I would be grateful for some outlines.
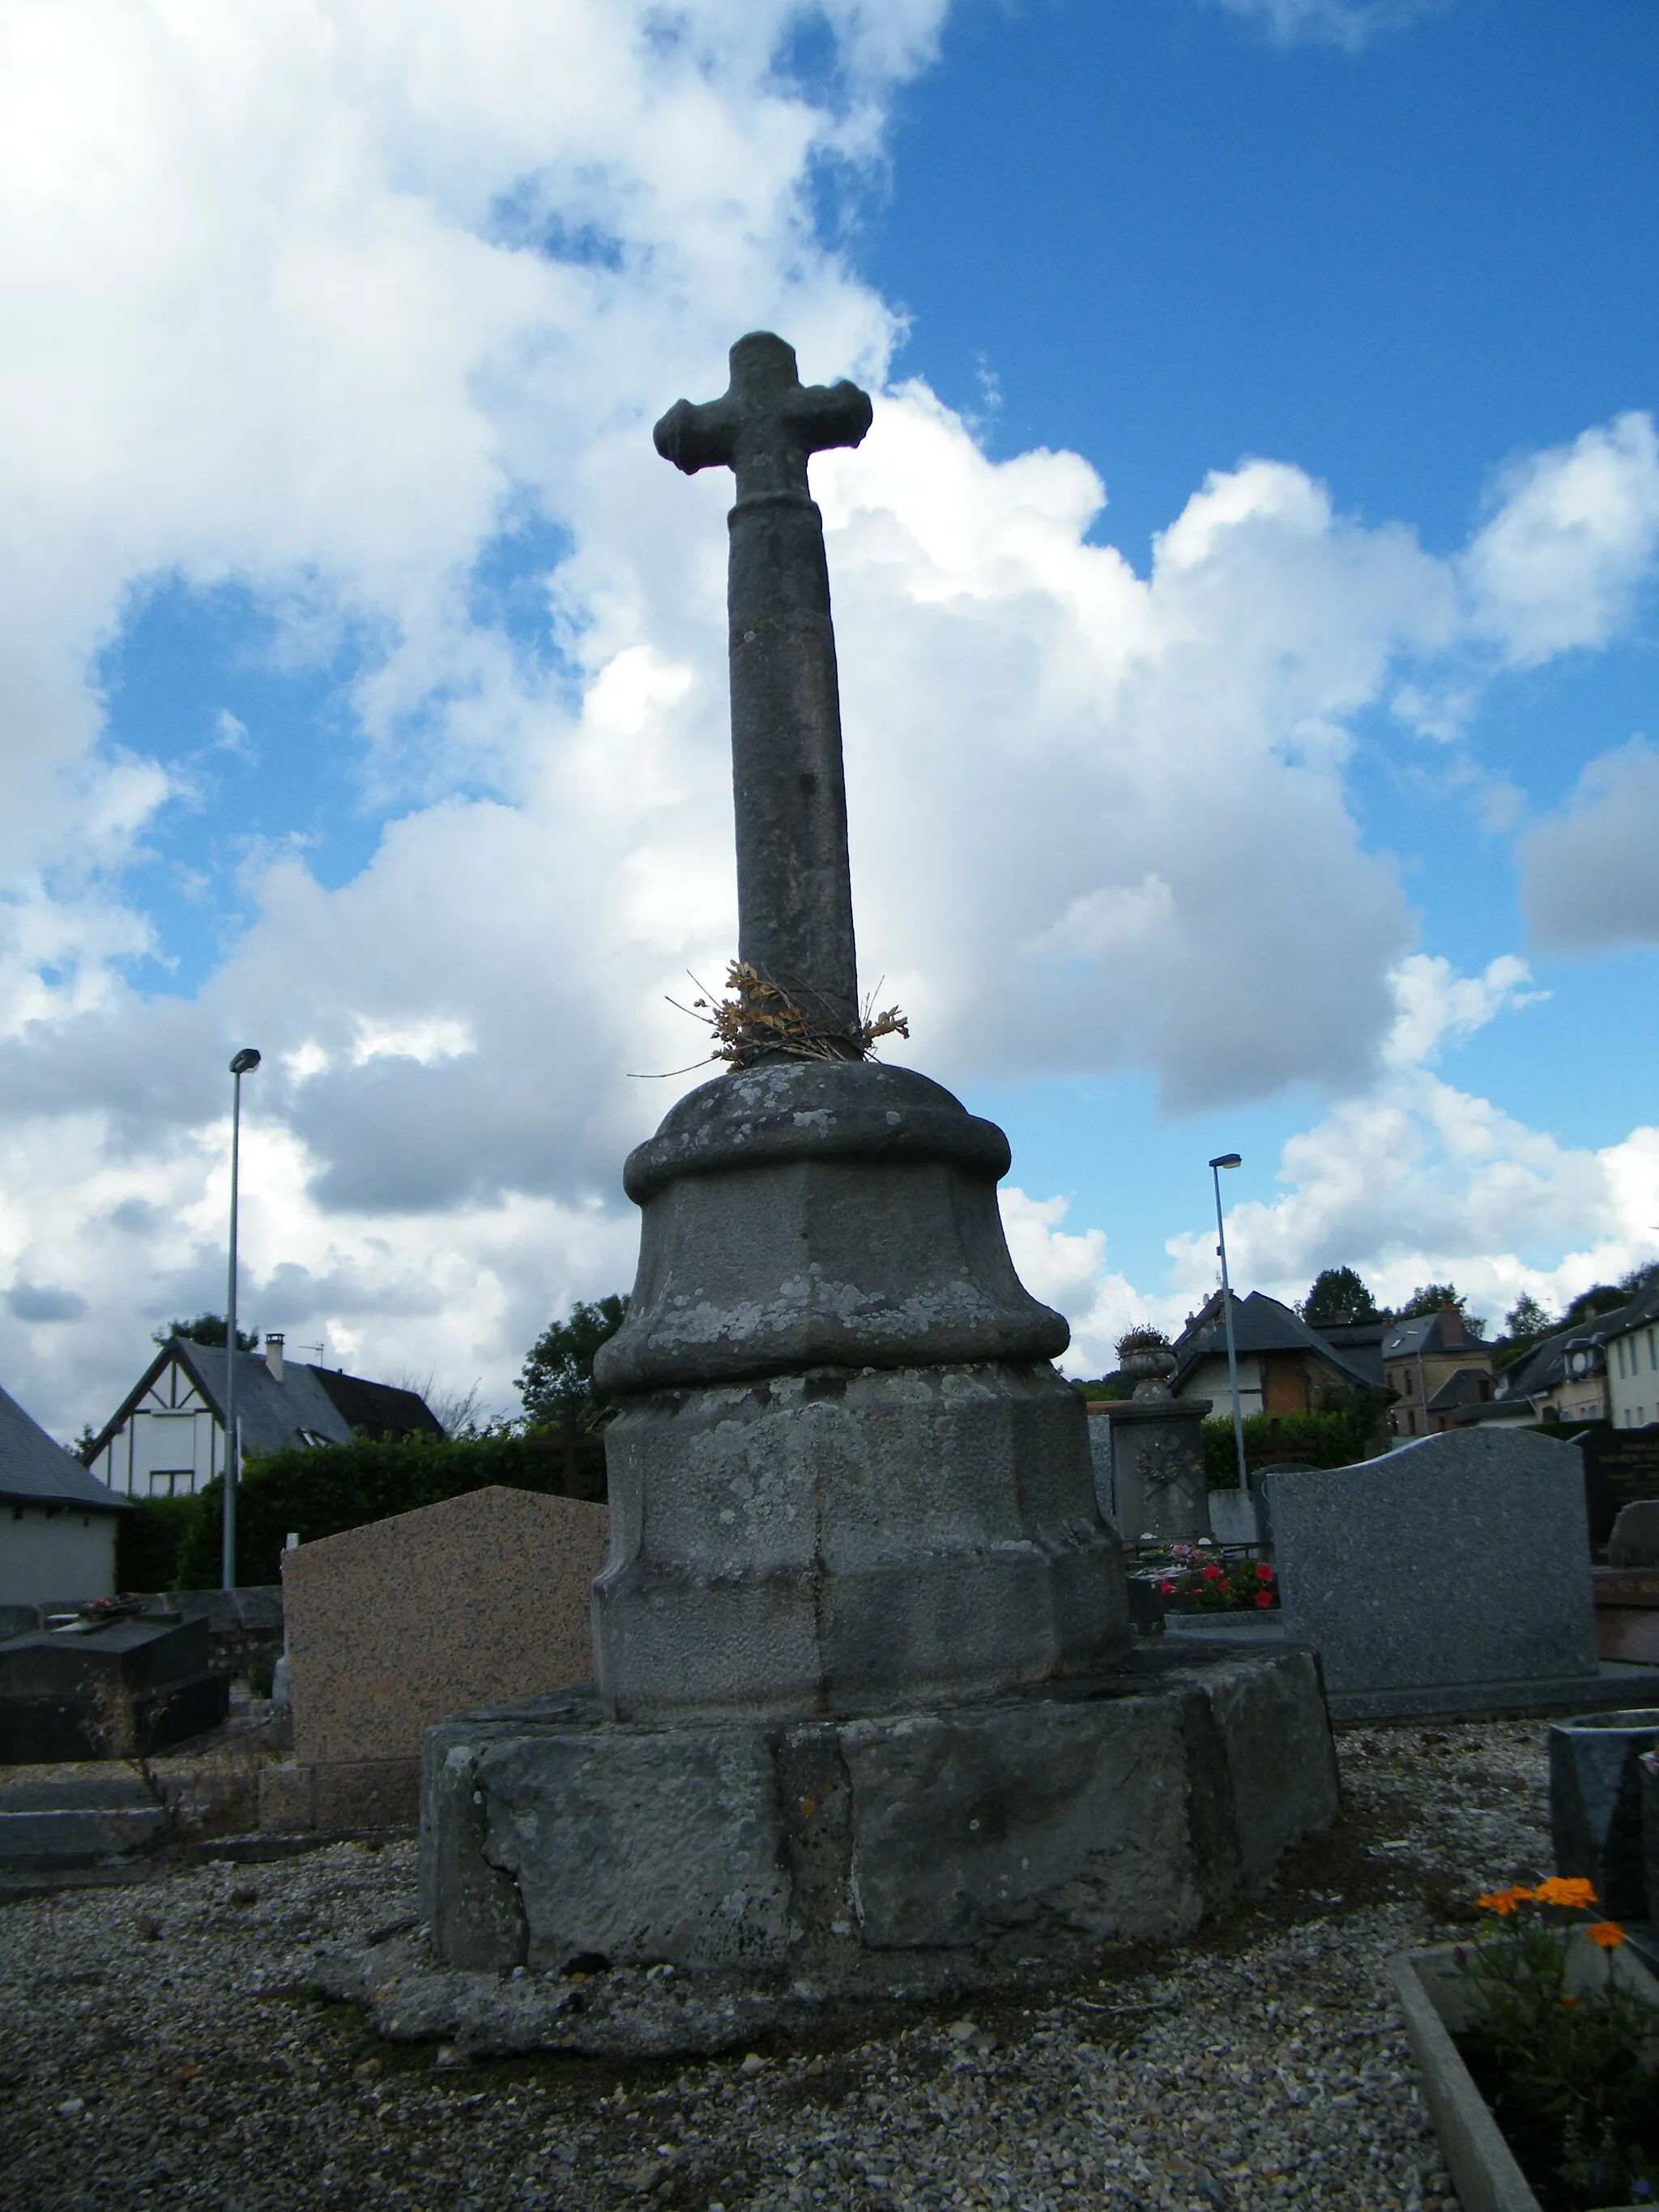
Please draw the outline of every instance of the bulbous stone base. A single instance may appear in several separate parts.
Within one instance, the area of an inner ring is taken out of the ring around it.
[[[1101,1670],[1127,1648],[1129,1632],[1120,1547],[1095,1506],[1082,1401],[1047,1363],[781,1375],[748,1384],[655,1394],[627,1405],[607,1432],[612,1554],[592,1593],[597,1676],[606,1712],[618,1719],[757,1719],[882,1711],[939,1699],[964,1700]]]
[[[364,1988],[384,2033],[444,2034],[459,2020],[472,2048],[708,2048],[754,2033],[780,1997],[794,2009],[842,1996],[939,1993],[1066,1972],[1106,1942],[1180,1936],[1232,1898],[1264,1884],[1289,1846],[1328,1823],[1338,1809],[1334,1758],[1313,1655],[1290,1648],[1271,1655],[1137,1653],[1124,1667],[1073,1697],[1043,1693],[843,1722],[645,1729],[603,1723],[590,1692],[532,1700],[447,1720],[427,1732],[422,1768],[422,1886],[430,1951],[397,1971],[379,1954],[366,1964]],[[631,2026],[607,2002],[609,1977],[575,1987],[568,1973],[611,1968]],[[643,1985],[646,1968],[676,1978]]]

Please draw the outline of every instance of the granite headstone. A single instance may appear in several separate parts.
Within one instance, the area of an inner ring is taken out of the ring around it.
[[[1333,1717],[1352,1719],[1610,1699],[1595,1649],[1589,1534],[1580,1464],[1571,1446],[1529,1432],[1473,1427],[1419,1439],[1377,1459],[1345,1468],[1272,1474],[1265,1479],[1287,1636],[1317,1646]]]
[[[556,1691],[585,1679],[592,1670],[588,1591],[606,1553],[607,1510],[586,1501],[492,1486],[290,1549],[283,1559],[295,1756],[292,1764],[268,1768],[261,1780],[260,1826],[283,1833],[412,1825],[416,1816],[422,1731],[442,1717],[470,1707]]]
[[[1631,1569],[1659,1568],[1659,1498],[1632,1502],[1621,1506],[1613,1522],[1607,1546],[1608,1564],[1611,1567]]]

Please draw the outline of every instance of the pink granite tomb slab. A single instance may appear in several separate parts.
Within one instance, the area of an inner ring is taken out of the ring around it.
[[[559,1690],[592,1674],[589,1588],[606,1557],[609,1516],[602,1504],[495,1486],[301,1546],[283,1556],[283,1583],[295,1765],[271,1771],[262,1803],[262,1826],[351,1828],[415,1819],[422,1734],[434,1722],[463,1710]]]

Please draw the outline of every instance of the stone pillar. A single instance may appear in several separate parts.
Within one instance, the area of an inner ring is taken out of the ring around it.
[[[1132,1352],[1124,1361],[1125,1370],[1139,1376],[1133,1398],[1109,1405],[1105,1417],[1109,1423],[1114,1524],[1123,1544],[1133,1546],[1149,1533],[1164,1542],[1193,1542],[1212,1535],[1200,1425],[1212,1410],[1212,1401],[1176,1400],[1167,1384],[1176,1362],[1169,1349]]]

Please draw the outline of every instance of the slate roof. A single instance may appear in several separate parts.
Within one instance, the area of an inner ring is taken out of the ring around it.
[[[1243,1298],[1231,1294],[1235,1343],[1239,1354],[1282,1352],[1310,1352],[1333,1369],[1351,1386],[1374,1388],[1379,1383],[1354,1353],[1339,1348],[1304,1322],[1292,1310],[1262,1293],[1255,1291]],[[1225,1328],[1218,1292],[1176,1342],[1177,1368],[1174,1387],[1178,1393],[1188,1375],[1206,1358],[1226,1355]]]
[[[1388,1325],[1379,1319],[1363,1322],[1352,1322],[1332,1324],[1309,1324],[1314,1333],[1341,1354],[1351,1365],[1364,1370],[1371,1388],[1381,1389],[1387,1388],[1382,1347]]]
[[[55,1442],[3,1389],[0,1389],[0,1499],[106,1510],[128,1510],[129,1505],[89,1473],[76,1456]]]
[[[1496,1402],[1539,1396],[1568,1379],[1566,1366],[1567,1354],[1576,1346],[1587,1346],[1601,1355],[1596,1366],[1604,1366],[1607,1342],[1647,1316],[1646,1310],[1655,1300],[1650,1291],[1613,1311],[1591,1317],[1541,1340],[1532,1350],[1502,1371],[1497,1378],[1494,1395]]]
[[[272,1376],[264,1356],[257,1352],[237,1352],[236,1413],[245,1455],[263,1455],[311,1443],[345,1443],[358,1429],[377,1437],[444,1435],[441,1425],[417,1393],[324,1368],[288,1360],[281,1383]],[[173,1337],[162,1346],[140,1381],[98,1437],[90,1457],[122,1426],[165,1367],[175,1355],[222,1424],[228,1357],[226,1349]]]
[[[1429,1315],[1416,1316],[1393,1325],[1382,1341],[1382,1356],[1386,1360],[1416,1357],[1419,1353],[1453,1351],[1484,1344],[1484,1340],[1475,1337],[1460,1316],[1455,1316],[1460,1334],[1455,1338],[1449,1334],[1449,1322],[1455,1310],[1442,1308]]]
[[[1456,1369],[1429,1400],[1427,1408],[1429,1412],[1449,1412],[1463,1407],[1490,1402],[1492,1378],[1485,1368],[1466,1367]]]

